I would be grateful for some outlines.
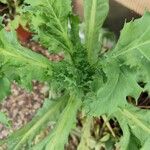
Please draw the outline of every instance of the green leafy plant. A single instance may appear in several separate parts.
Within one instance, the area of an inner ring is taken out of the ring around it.
[[[31,122],[19,130],[11,134],[7,139],[1,142],[7,144],[8,149],[13,150],[21,150],[24,145],[26,149],[41,150],[63,150],[68,140],[68,135],[75,126],[77,112],[79,110],[85,113],[87,117],[86,125],[83,128],[83,133],[78,150],[89,149],[87,145],[90,134],[91,116],[101,116],[109,118],[116,118],[123,132],[123,134],[117,146],[123,150],[128,150],[132,149],[137,150],[141,149],[148,150],[150,142],[150,111],[140,109],[127,102],[126,97],[129,96],[133,97],[136,101],[142,91],[150,91],[149,87],[150,81],[150,22],[150,13],[147,12],[143,17],[125,24],[117,44],[113,49],[105,53],[101,53],[102,47],[102,41],[101,36],[103,23],[107,15],[109,8],[107,0],[84,0],[84,29],[83,33],[85,38],[81,40],[80,33],[80,23],[77,16],[72,13],[71,0],[25,0],[23,9],[19,11],[21,15],[20,22],[27,18],[31,30],[36,33],[34,38],[44,45],[51,52],[64,52],[64,59],[58,62],[50,61],[43,56],[21,46],[18,41],[13,26],[11,32],[6,32],[1,24],[0,39],[0,84],[0,99],[4,98],[9,92],[11,82],[15,81],[23,87],[32,91],[32,86],[31,82],[33,79],[48,83],[57,94],[56,98],[46,100],[43,106],[38,112]],[[47,127],[50,121],[55,121],[56,125],[51,133],[36,145],[33,145],[32,140],[41,130]],[[142,82],[146,85],[142,88],[138,83]]]

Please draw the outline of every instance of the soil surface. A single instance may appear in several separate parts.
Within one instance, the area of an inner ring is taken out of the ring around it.
[[[47,97],[48,93],[48,88],[42,84],[38,82],[34,81],[33,84],[33,90],[31,93],[26,91],[21,88],[15,83],[12,84],[11,89],[11,95],[7,97],[0,107],[0,111],[5,112],[10,119],[12,124],[12,128],[5,128],[1,123],[0,126],[0,139],[2,139],[8,136],[8,134],[20,128],[32,119],[32,118],[38,109],[42,106],[43,102],[43,100]]]

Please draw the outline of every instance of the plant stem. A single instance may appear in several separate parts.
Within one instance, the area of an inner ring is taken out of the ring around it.
[[[113,137],[117,137],[116,136],[109,122],[108,121],[107,117],[104,115],[102,115],[102,119],[103,119],[106,125],[110,131],[113,136]]]

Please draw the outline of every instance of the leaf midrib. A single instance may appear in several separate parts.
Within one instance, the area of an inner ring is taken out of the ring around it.
[[[136,116],[132,114],[129,110],[125,109],[121,110],[120,108],[121,113],[129,119],[130,119],[130,121],[134,122],[136,126],[138,126],[142,129],[149,134],[150,134],[150,128],[147,127],[143,122],[138,119],[138,117],[134,117]]]
[[[62,25],[55,12],[52,6],[48,0],[47,1],[47,3],[49,7],[52,11],[53,14],[55,18],[54,18],[59,26],[61,31],[62,31],[62,36],[64,39],[69,49],[67,49],[70,54],[72,54],[73,47],[65,31],[62,26]]]
[[[4,54],[3,55],[12,57],[18,59],[22,62],[23,59],[24,61],[33,65],[36,66],[36,65],[41,67],[44,68],[48,68],[50,64],[50,61],[48,65],[48,63],[42,63],[44,62],[37,60],[39,59],[33,59],[33,57],[26,56],[22,56],[21,53],[19,56],[19,53],[15,54],[16,53],[12,53],[8,51],[7,51],[4,49],[0,48],[0,53]]]
[[[45,115],[40,118],[36,123],[36,124],[33,125],[28,132],[25,133],[24,136],[14,148],[14,150],[19,150],[20,147],[27,139],[34,131],[35,130],[38,128],[40,128],[38,127],[42,125],[40,124],[43,124],[50,116],[52,114],[56,111],[57,111],[57,107],[61,106],[64,101],[62,100],[59,102],[52,108],[46,113],[45,114]]]
[[[68,106],[65,107],[67,108],[63,111],[65,111],[63,116],[67,116],[70,112],[72,112],[71,115],[73,117],[74,117],[73,114],[76,113],[77,110],[80,106],[80,100],[75,98],[75,96],[73,96],[73,98],[72,96],[68,102]],[[58,142],[58,135],[56,135],[56,133],[63,133],[65,125],[66,125],[66,120],[67,122],[66,117],[64,120],[63,118],[61,124],[59,123],[57,127],[57,130],[55,130],[55,136],[54,134],[55,137],[48,143],[47,147],[49,148],[50,146],[52,150],[54,150],[54,149]]]
[[[150,40],[148,40],[143,43],[140,43],[140,40],[143,39],[141,38],[145,36],[145,34],[147,34],[149,32],[150,28],[149,26],[145,31],[145,33],[144,31],[142,35],[141,33],[141,36],[135,41],[135,45],[136,43],[137,45],[133,47],[129,48],[127,48],[127,50],[123,51],[116,55],[113,55],[113,58],[117,58],[119,56],[131,51],[135,49],[137,49],[141,47],[142,46],[147,45],[145,44],[150,44]],[[132,42],[127,46],[131,47],[129,46],[133,44]],[[127,47],[124,48],[125,50],[126,48]],[[139,43],[141,44],[137,44],[138,43]]]
[[[131,48],[129,48],[126,50],[116,55],[113,55],[113,58],[116,58],[121,55],[126,54],[126,53],[139,48],[142,46],[149,44],[150,44],[150,40],[147,41],[143,43],[141,43]]]
[[[96,9],[97,5],[96,7],[97,1],[98,0],[93,0],[92,2],[92,6],[90,18],[88,32],[89,30],[87,37],[87,42],[88,56],[89,62],[91,62],[91,57],[93,52],[92,49],[93,41],[92,40],[94,32],[95,28],[94,30],[96,15]]]

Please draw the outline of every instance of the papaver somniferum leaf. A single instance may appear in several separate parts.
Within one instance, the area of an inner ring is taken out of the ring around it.
[[[81,136],[81,142],[78,149],[89,148],[83,144],[91,139],[83,137],[90,136],[90,127],[93,116],[107,116],[118,121],[123,133],[117,146],[124,150],[140,150],[138,149],[148,150],[150,131],[150,115],[148,110],[142,110],[135,105],[127,103],[127,97],[134,99],[136,103],[141,92],[145,90],[150,91],[150,19],[150,13],[145,13],[145,15],[139,19],[133,20],[125,25],[121,32],[118,42],[114,48],[103,53],[101,51],[101,46],[103,42],[101,36],[103,34],[102,27],[108,13],[109,4],[107,0],[84,0],[84,25],[81,26],[79,18],[72,12],[71,0],[25,0],[22,8],[19,13],[22,16],[15,23],[24,19],[29,21],[30,30],[34,33],[33,38],[46,47],[49,52],[55,53],[59,52],[63,53],[64,60],[56,61],[50,61],[45,57],[22,46],[20,44],[16,37],[15,31],[6,32],[1,25],[0,36],[0,99],[3,99],[9,93],[11,83],[15,81],[22,86],[28,89],[32,89],[32,80],[37,80],[43,82],[47,82],[59,98],[52,99],[48,98],[44,103],[42,107],[31,121],[26,125],[17,131],[11,134],[7,139],[0,143],[6,143],[8,150],[19,150],[24,147],[28,149],[43,150],[41,149],[52,150],[64,150],[70,133],[75,126],[77,114],[78,110],[83,111],[86,117],[87,125],[84,125],[83,132]],[[35,145],[33,141],[34,137],[43,129],[47,128],[51,121],[55,121],[55,126],[45,138]],[[143,87],[138,83],[143,83]]]

